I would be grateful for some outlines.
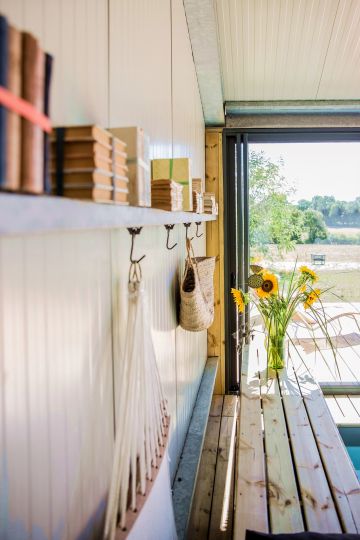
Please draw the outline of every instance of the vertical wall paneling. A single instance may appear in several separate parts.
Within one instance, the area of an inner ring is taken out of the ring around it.
[[[48,234],[15,238],[0,238],[0,439],[1,445],[0,536],[14,540],[53,538],[71,540],[81,534],[83,539],[100,536],[112,464],[114,435],[114,404],[118,387],[116,378],[124,347],[127,315],[127,289],[130,237],[126,229],[101,231]],[[105,126],[140,125],[151,137],[151,157],[191,157],[193,176],[204,176],[204,122],[182,0],[131,0],[120,2],[116,0],[0,0],[0,10],[18,27],[36,33],[45,49],[55,56],[52,92],[52,117],[55,125],[97,123]],[[178,245],[173,251],[167,251],[165,227],[144,227],[135,244],[136,255],[147,254],[142,266],[149,304],[153,340],[161,377],[172,420],[170,447],[171,473],[174,477],[207,356],[206,332],[188,333],[179,327],[177,317],[180,280],[184,269],[185,251],[185,228],[178,224],[170,234]],[[204,255],[206,247],[205,225],[201,225],[202,237],[193,240],[195,255]],[[192,224],[188,235],[195,236],[196,227]]]
[[[110,127],[139,125],[149,134],[151,141],[151,157],[171,157],[172,136],[171,117],[171,38],[170,15],[170,0],[153,0],[149,2],[141,0],[124,1],[110,0]]]
[[[25,355],[26,330],[23,239],[0,239],[1,251],[0,256],[2,331],[1,363],[2,371],[2,385],[1,392],[4,411],[4,434],[5,446],[1,447],[2,461],[4,468],[1,484],[3,492],[2,506],[5,511],[3,515],[7,535],[17,540],[29,536],[31,519],[30,508],[30,465],[29,442],[29,418],[27,377],[28,367]]]

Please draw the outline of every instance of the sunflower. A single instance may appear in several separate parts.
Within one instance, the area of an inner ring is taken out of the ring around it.
[[[244,310],[245,306],[245,297],[243,292],[234,288],[232,288],[231,291],[232,294],[235,302],[238,308],[238,310],[241,314]]]
[[[310,280],[313,284],[314,283],[319,279],[317,274],[311,269],[306,266],[301,266],[299,269],[299,270],[303,277]]]
[[[259,298],[268,298],[272,294],[278,294],[278,281],[275,275],[265,270],[261,273],[263,280],[261,287],[257,288],[256,292]]]
[[[319,289],[315,289],[308,293],[305,303],[304,301],[304,306],[305,310],[310,308],[312,304],[318,300],[321,293],[321,290]]]

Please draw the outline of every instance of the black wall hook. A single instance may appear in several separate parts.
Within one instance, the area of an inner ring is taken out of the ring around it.
[[[169,244],[169,239],[170,231],[174,228],[174,224],[167,224],[169,225],[165,225],[165,227],[167,231],[167,238],[166,247],[169,251],[170,250],[174,249],[177,245],[177,243],[170,247]]]
[[[196,226],[196,237],[198,237],[199,238],[203,236],[203,233],[199,234],[198,233],[199,226],[201,225],[201,222],[195,222]]]
[[[139,263],[147,256],[145,255],[144,255],[139,259],[137,260],[133,259],[134,239],[136,234],[137,235],[141,233],[142,227],[137,227],[133,228],[128,228],[128,230],[132,238],[131,240],[131,244],[130,261],[132,264]]]
[[[188,230],[191,225],[191,223],[184,223],[184,227],[186,228],[186,240],[188,240]],[[191,240],[189,241],[192,241],[194,237],[193,237],[189,239]]]

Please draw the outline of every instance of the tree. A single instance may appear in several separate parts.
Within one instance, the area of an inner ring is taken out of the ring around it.
[[[283,162],[275,163],[265,156],[264,152],[251,151],[249,157],[249,170],[250,174],[249,183],[250,228],[249,226],[250,245],[261,251],[266,251],[267,244],[275,243],[280,251],[287,251],[292,249],[301,235],[301,230],[303,219],[299,212],[294,212],[295,208],[290,202],[288,198],[294,191],[288,184],[281,172]]]
[[[321,212],[311,209],[309,209],[304,212],[304,226],[307,232],[308,237],[306,242],[311,244],[316,242],[316,240],[322,240],[327,238],[327,230],[324,218]]]

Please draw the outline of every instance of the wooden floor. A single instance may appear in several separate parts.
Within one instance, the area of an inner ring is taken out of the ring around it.
[[[214,395],[212,401],[203,449],[193,501],[187,536],[188,540],[201,540],[232,539],[233,529],[234,488],[235,472],[235,450],[238,400],[237,396],[230,396]]]
[[[339,303],[325,304],[325,311],[329,319],[328,330],[336,349],[336,362],[329,343],[324,339],[322,331],[314,325],[292,324],[290,330],[293,335],[293,339],[305,364],[310,368],[315,379],[319,384],[336,382],[358,384],[360,389],[360,304]]]

